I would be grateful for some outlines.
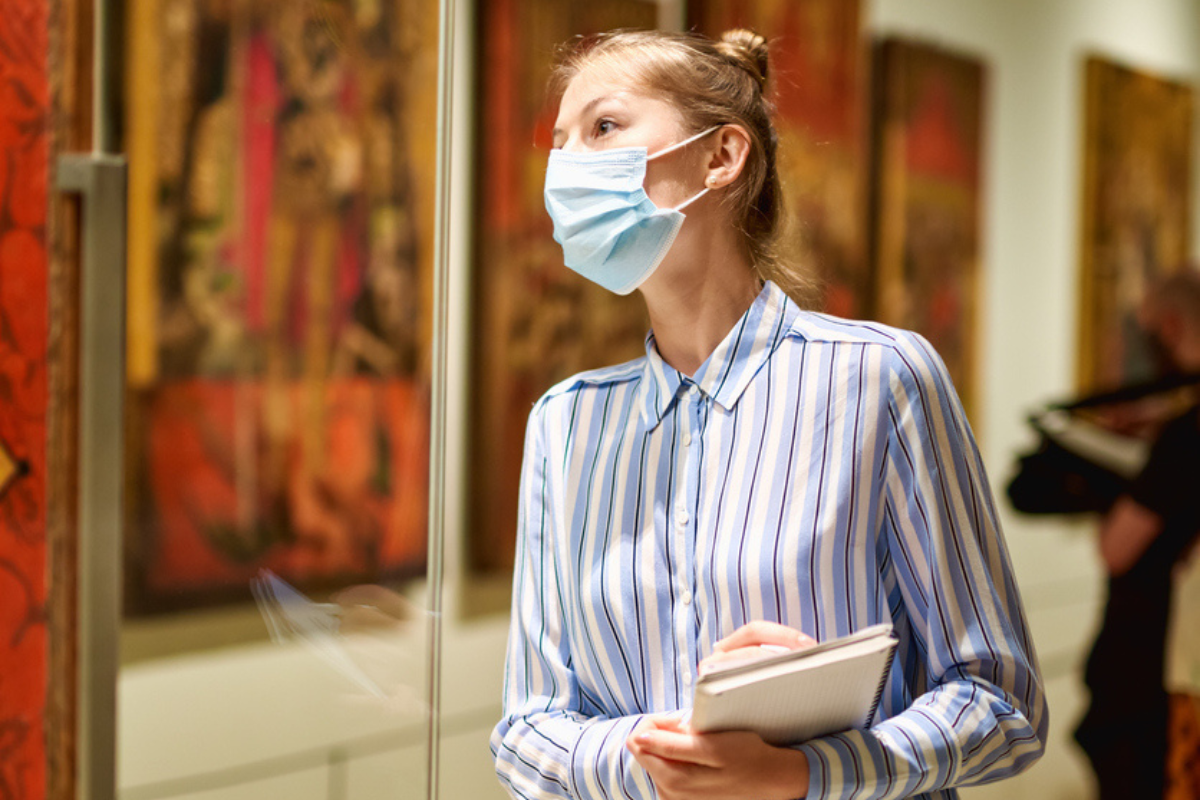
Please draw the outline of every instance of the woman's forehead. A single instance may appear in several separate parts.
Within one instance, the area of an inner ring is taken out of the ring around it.
[[[630,70],[624,69],[607,60],[582,67],[568,82],[559,104],[559,117],[579,115],[607,100],[641,110],[662,113],[673,121],[678,121],[680,116],[672,104],[654,95],[643,83],[637,80]]]
[[[585,104],[602,95],[635,96],[644,93],[640,84],[625,71],[618,68],[610,63],[602,62],[582,67],[567,83],[562,100],[564,105],[569,98],[576,103]]]

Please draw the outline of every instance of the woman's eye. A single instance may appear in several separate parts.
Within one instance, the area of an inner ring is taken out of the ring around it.
[[[596,122],[595,128],[597,136],[603,136],[615,129],[616,125],[612,120],[606,119],[602,119]]]

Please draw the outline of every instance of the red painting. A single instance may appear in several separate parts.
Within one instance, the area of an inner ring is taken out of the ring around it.
[[[43,715],[48,679],[46,605],[46,485],[48,286],[46,235],[48,158],[47,129],[49,104],[47,6],[42,0],[9,0],[0,16],[0,666],[0,797],[40,800],[45,796],[46,781]]]
[[[785,255],[821,284],[821,304],[827,312],[846,317],[865,317],[871,312],[872,283],[865,245],[865,199],[864,58],[858,0],[697,0],[688,3],[689,24],[714,39],[731,28],[747,28],[767,38],[770,47],[769,90],[777,108],[775,122],[779,137],[779,164],[787,219]]]
[[[873,125],[874,163],[872,216],[877,294],[874,316],[881,321],[922,333],[940,354],[969,413],[975,406],[977,371],[977,298],[981,250],[982,144],[985,68],[980,60],[925,44],[891,39],[876,48]]]
[[[644,0],[596,0],[586,3],[563,3],[556,0],[481,0],[478,4],[480,41],[477,187],[479,223],[474,267],[472,444],[471,499],[471,561],[476,570],[510,573],[514,553],[519,479],[526,418],[538,397],[555,383],[579,371],[624,361],[644,354],[643,339],[648,327],[641,296],[618,297],[565,268],[543,202],[543,181],[555,109],[546,102],[546,84],[555,60],[555,47],[575,36],[623,27],[654,28],[658,7]]]
[[[297,384],[274,390],[264,382],[175,381],[155,391],[146,410],[146,469],[142,478],[154,502],[142,524],[155,532],[154,544],[141,552],[142,589],[160,609],[195,606],[200,600],[237,599],[262,567],[309,585],[351,581],[381,581],[401,571],[417,572],[424,561],[428,459],[428,413],[423,391],[407,381],[361,377],[328,382],[316,389]],[[272,426],[288,432],[272,442]]]
[[[130,154],[129,383],[128,611],[150,613],[251,598],[248,580],[264,567],[308,591],[422,573],[427,535],[433,178],[436,41],[436,6],[414,0],[380,4],[355,2],[231,4],[217,0],[133,0],[126,145]]]

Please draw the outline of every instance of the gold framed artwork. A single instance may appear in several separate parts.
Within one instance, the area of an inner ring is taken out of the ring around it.
[[[1151,358],[1138,331],[1136,316],[1146,286],[1155,279],[1183,268],[1189,256],[1194,97],[1191,86],[1094,56],[1085,61],[1086,80],[1080,290],[1078,384],[1081,391],[1104,388],[1151,376]]]
[[[985,69],[981,60],[921,43],[889,38],[874,47],[873,72],[871,241],[875,275],[875,319],[918,332],[926,337],[942,357],[968,413],[976,406],[977,299],[981,249],[982,145]]]
[[[838,316],[858,318],[870,316],[872,281],[865,243],[866,182],[865,61],[859,0],[694,0],[688,3],[689,26],[713,38],[732,28],[748,28],[767,38],[771,50],[768,87],[776,106],[775,123],[779,138],[779,165],[787,217],[786,256],[820,283],[820,307]]]
[[[250,598],[249,579],[264,567],[307,589],[421,573],[424,569],[428,504],[429,370],[435,139],[437,39],[437,4],[408,0],[380,4],[361,0],[268,1],[249,4],[209,0],[135,0],[130,8],[127,143],[130,161],[128,587],[129,613],[148,613]]]
[[[555,383],[581,370],[619,363],[642,355],[648,325],[640,296],[617,297],[566,268],[544,207],[543,182],[555,110],[547,103],[546,88],[557,46],[572,37],[618,28],[655,28],[658,5],[642,0],[596,0],[586,3],[563,3],[556,0],[481,0],[476,5],[479,32],[477,85],[479,94],[476,177],[477,227],[473,270],[471,444],[468,558],[475,573],[511,573],[515,543],[519,482],[526,419],[536,399]]]

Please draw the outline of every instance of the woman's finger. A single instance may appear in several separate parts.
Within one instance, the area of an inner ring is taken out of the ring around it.
[[[743,625],[730,635],[717,642],[713,647],[718,651],[730,651],[742,648],[765,645],[772,645],[784,647],[788,649],[798,649],[811,646],[817,642],[810,636],[796,629],[773,622],[758,620]]]
[[[696,770],[701,769],[695,765],[667,760],[644,752],[636,752],[633,757],[645,769],[654,784],[658,800],[692,800],[694,793],[690,789]]]
[[[655,729],[640,732],[631,737],[635,746],[641,753],[672,761],[714,767],[719,764],[716,754],[703,738],[692,734],[668,730]]]
[[[684,733],[684,728],[680,720],[675,715],[645,715],[636,725],[627,737],[626,744],[627,748],[636,755],[642,750],[638,738],[641,734],[652,731],[661,730],[677,733]]]
[[[715,651],[700,662],[698,668],[699,674],[704,674],[719,665],[726,666],[758,660],[778,654],[777,646],[771,645],[765,647],[757,645],[725,651]]]

